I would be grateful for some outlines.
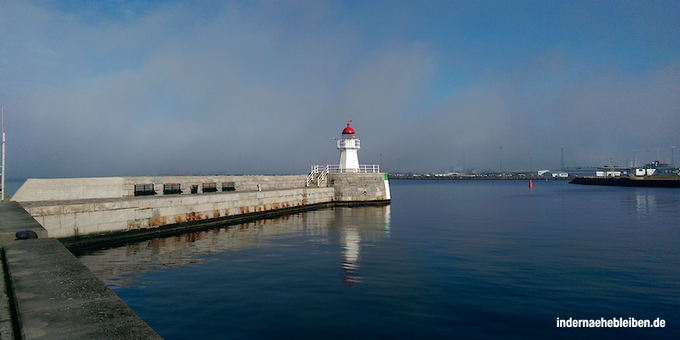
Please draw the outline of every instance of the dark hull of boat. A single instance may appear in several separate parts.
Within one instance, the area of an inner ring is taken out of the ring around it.
[[[676,188],[680,188],[680,180],[670,179],[646,179],[634,180],[627,178],[575,178],[569,183],[574,184],[594,185],[611,186],[638,187],[653,187]]]

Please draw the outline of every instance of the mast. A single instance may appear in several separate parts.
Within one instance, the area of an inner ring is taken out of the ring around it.
[[[0,196],[0,202],[4,201],[5,197],[5,144],[4,121],[4,107],[0,107],[1,125],[2,136],[1,149],[2,153],[1,164],[1,172],[0,187],[1,191]]]

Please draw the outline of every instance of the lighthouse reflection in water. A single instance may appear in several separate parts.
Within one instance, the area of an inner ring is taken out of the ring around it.
[[[342,276],[344,285],[351,287],[362,282],[359,271],[361,248],[361,225],[356,223],[354,219],[348,219],[344,221],[342,214],[340,214],[339,218],[343,219],[339,221],[341,226],[340,230],[340,243],[342,247],[342,254],[343,258],[342,265],[344,272]],[[390,205],[383,208],[385,212],[384,217],[384,234],[382,235],[371,233],[365,233],[367,237],[375,239],[381,236],[385,237],[389,237],[389,227]],[[351,210],[342,210],[346,213],[354,212]]]

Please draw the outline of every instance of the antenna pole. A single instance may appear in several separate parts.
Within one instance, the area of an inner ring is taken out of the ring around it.
[[[0,202],[5,200],[5,144],[4,121],[4,107],[0,107],[1,124],[2,138],[1,148],[2,152],[0,182],[0,187],[1,191],[0,196]]]

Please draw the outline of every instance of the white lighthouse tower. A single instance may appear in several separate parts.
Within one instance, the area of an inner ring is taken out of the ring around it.
[[[340,151],[339,172],[358,172],[359,170],[358,150],[360,147],[360,140],[355,138],[355,131],[350,126],[351,120],[349,120],[346,128],[342,132],[342,138],[337,141],[337,147]]]

